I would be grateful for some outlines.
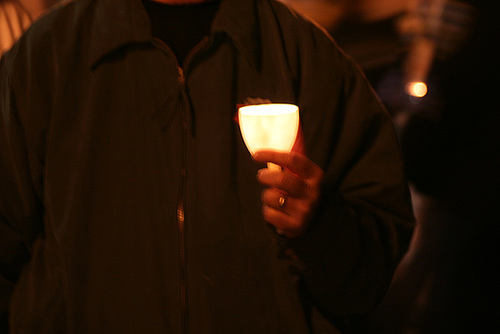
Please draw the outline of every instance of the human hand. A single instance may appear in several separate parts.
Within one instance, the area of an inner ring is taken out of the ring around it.
[[[280,165],[282,169],[275,170],[267,168],[259,170],[257,177],[258,181],[268,187],[262,191],[263,216],[266,221],[275,227],[277,232],[282,235],[293,238],[301,236],[308,228],[320,200],[320,188],[324,173],[321,168],[304,155],[294,152],[260,151],[252,155],[255,160],[262,163],[271,162]]]

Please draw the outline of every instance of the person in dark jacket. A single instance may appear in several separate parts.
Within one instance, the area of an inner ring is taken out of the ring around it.
[[[281,3],[271,0],[182,1],[181,5],[136,0],[80,0],[63,4],[37,21],[2,59],[0,89],[0,266],[1,308],[11,333],[303,333],[348,331],[348,325],[372,310],[383,297],[397,263],[405,252],[413,225],[411,205],[392,122],[358,68],[322,30]],[[300,107],[301,131],[295,150],[289,153],[263,151],[251,156],[243,142],[235,116],[239,105],[264,101],[294,103]],[[278,171],[263,169],[268,160],[284,167]]]

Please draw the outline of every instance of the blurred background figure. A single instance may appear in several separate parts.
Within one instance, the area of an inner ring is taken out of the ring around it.
[[[32,19],[29,13],[18,1],[10,0],[0,0],[0,56],[7,51],[22,33],[26,27],[28,27],[32,21]]]
[[[347,53],[356,59],[394,119],[398,132],[412,190],[417,224],[411,247],[397,271],[387,297],[359,333],[495,333],[500,326],[499,315],[500,278],[498,272],[498,191],[500,187],[500,105],[498,95],[500,13],[498,0],[353,0],[284,0],[301,12],[312,17],[332,35]]]
[[[499,313],[498,234],[497,192],[500,187],[500,106],[498,99],[499,51],[499,1],[416,1],[400,27],[401,36],[408,41],[408,52],[403,62],[398,80],[396,75],[378,83],[379,94],[393,114],[400,110],[396,117],[397,124],[400,128],[402,148],[407,168],[407,173],[413,187],[418,224],[412,247],[394,280],[393,289],[381,311],[386,317],[379,325],[385,330],[391,317],[403,320],[395,332],[410,333],[494,333],[499,326]],[[417,82],[425,88],[421,93],[411,89]],[[396,81],[400,83],[399,93],[394,89]]]
[[[35,20],[49,7],[57,2],[57,0],[0,0],[0,57],[8,50],[27,27]]]

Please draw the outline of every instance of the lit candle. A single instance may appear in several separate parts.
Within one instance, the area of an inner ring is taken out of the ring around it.
[[[299,110],[298,106],[291,104],[272,103],[270,104],[248,105],[239,108],[238,117],[241,132],[245,143],[249,151],[252,155],[259,150],[271,150],[287,152],[291,150],[295,142],[299,125]],[[273,168],[280,167],[268,162],[268,168]]]

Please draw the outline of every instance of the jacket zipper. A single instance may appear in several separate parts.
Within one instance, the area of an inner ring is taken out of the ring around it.
[[[177,224],[179,239],[179,263],[180,269],[179,274],[181,318],[181,333],[185,334],[188,333],[188,322],[187,283],[187,269],[186,246],[185,219],[185,205],[186,171],[187,149],[188,126],[187,124],[187,105],[182,115],[182,127],[183,131],[182,136],[182,151],[180,183],[180,187],[177,205]],[[178,75],[178,82],[181,87],[183,98],[183,102],[185,105],[190,102],[186,101],[185,92],[185,79],[183,69],[176,60]]]
[[[179,247],[180,281],[180,296],[181,318],[181,332],[185,334],[187,331],[188,318],[187,297],[186,267],[185,244],[185,225],[184,206],[184,202],[182,197],[178,199],[177,210],[177,222],[179,237]]]
[[[186,240],[185,225],[185,204],[186,172],[188,128],[188,113],[191,107],[186,91],[184,69],[195,54],[208,44],[209,38],[205,37],[202,41],[195,46],[188,54],[185,59],[183,66],[179,65],[179,61],[171,48],[158,38],[154,39],[174,58],[178,74],[177,80],[180,85],[181,91],[186,108],[183,113],[182,126],[183,130],[182,141],[182,153],[179,197],[178,195],[176,217],[179,240],[179,261],[180,271],[179,275],[180,293],[181,323],[181,332],[184,334],[188,333],[189,309],[188,305],[187,276]]]

